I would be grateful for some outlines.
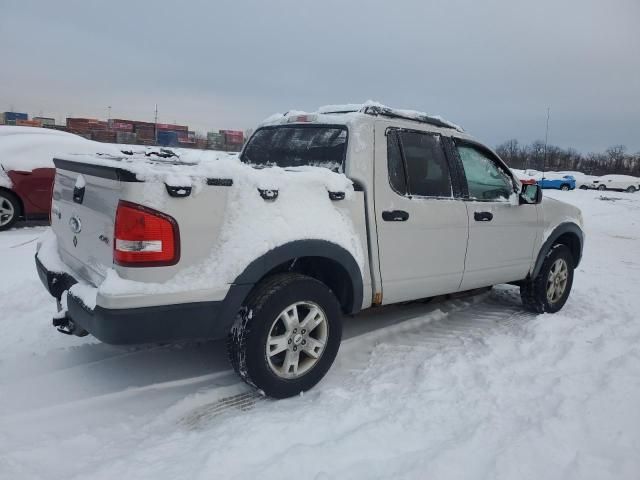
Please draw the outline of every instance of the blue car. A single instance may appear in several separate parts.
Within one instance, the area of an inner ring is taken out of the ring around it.
[[[552,179],[543,177],[542,179],[537,182],[542,189],[557,189],[565,191],[572,190],[576,188],[576,181],[574,177],[570,175],[566,175],[561,178]]]

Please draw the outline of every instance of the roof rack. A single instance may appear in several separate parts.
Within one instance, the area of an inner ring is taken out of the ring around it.
[[[386,107],[378,106],[365,106],[360,111],[366,114],[376,116],[383,116],[391,118],[399,118],[428,124],[442,128],[453,129],[461,132],[465,131],[462,128],[439,118],[416,112],[410,114],[406,113]]]

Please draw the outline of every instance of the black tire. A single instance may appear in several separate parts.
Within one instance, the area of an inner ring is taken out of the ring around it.
[[[603,191],[607,189],[605,185],[599,185],[597,189],[601,191]]]
[[[535,313],[555,313],[562,309],[568,298],[572,287],[574,272],[574,260],[570,250],[566,245],[558,244],[552,247],[546,256],[537,277],[526,281],[520,286],[521,299],[526,309]],[[555,302],[550,302],[547,295],[547,284],[549,280],[551,269],[555,262],[560,259],[564,260],[567,267],[567,279],[565,288],[563,293]]]
[[[2,215],[2,218],[0,218],[0,231],[6,230],[12,227],[15,222],[20,218],[22,213],[20,201],[18,199],[13,193],[6,191],[0,189],[0,210],[3,206],[12,208],[13,212],[11,216],[7,218],[8,214]]]
[[[634,193],[636,190],[636,188],[632,185],[630,186],[626,189],[626,192],[630,193]]]
[[[260,390],[270,397],[283,398],[294,396],[313,387],[323,378],[333,363],[338,352],[342,335],[342,315],[338,301],[330,289],[318,280],[301,274],[287,273],[275,275],[264,280],[251,292],[240,311],[228,337],[227,345],[229,358],[234,369],[245,382]],[[283,378],[275,373],[269,363],[267,356],[267,341],[275,321],[286,308],[296,303],[305,301],[312,302],[321,308],[325,315],[328,328],[325,346],[316,363],[306,372],[295,378]]]
[[[567,184],[562,184],[560,188],[563,191],[568,191],[570,190],[570,186]]]
[[[588,190],[588,187],[585,185],[581,185],[579,188],[582,190]]]

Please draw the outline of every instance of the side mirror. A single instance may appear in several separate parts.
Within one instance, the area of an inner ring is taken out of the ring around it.
[[[533,184],[523,184],[522,189],[520,193],[520,204],[538,204],[542,202],[542,189],[539,184],[535,183]]]

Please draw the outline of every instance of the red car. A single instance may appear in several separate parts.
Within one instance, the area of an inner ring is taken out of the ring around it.
[[[51,206],[51,196],[55,170],[52,160],[56,154],[110,152],[115,146],[97,143],[72,134],[55,130],[29,127],[0,126],[0,231],[8,229],[19,219],[47,219]]]
[[[9,170],[5,173],[12,185],[8,188],[0,185],[0,231],[10,228],[17,219],[42,219],[47,218],[50,210],[52,189],[55,172],[55,168],[37,168],[30,171]]]

